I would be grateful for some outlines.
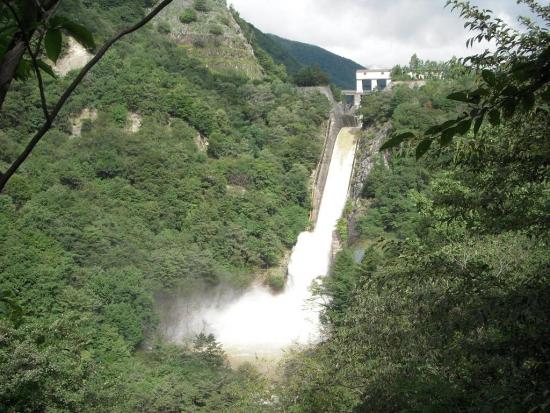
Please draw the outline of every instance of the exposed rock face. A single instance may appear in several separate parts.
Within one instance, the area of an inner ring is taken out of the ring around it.
[[[227,7],[225,0],[209,0],[209,12],[197,12],[197,21],[189,23],[181,23],[180,16],[188,9],[193,8],[193,0],[177,0],[160,13],[157,19],[157,25],[168,25],[170,30],[169,36],[188,51],[190,55],[202,61],[210,70],[218,72],[235,72],[244,74],[250,78],[255,79],[262,77],[262,69],[256,59],[252,47],[244,35],[240,27]]]
[[[142,118],[139,114],[131,112],[128,114],[126,130],[131,133],[137,133],[141,129],[142,123]]]
[[[200,152],[206,153],[208,149],[209,145],[208,139],[199,133],[194,139],[194,142]]]
[[[93,109],[86,108],[79,114],[71,120],[71,127],[72,137],[77,137],[81,136],[82,125],[85,120],[95,121],[98,115],[97,110]]]
[[[379,150],[384,140],[388,135],[391,129],[391,124],[386,124],[381,127],[373,127],[363,132],[363,136],[359,143],[352,182],[351,189],[351,195],[352,199],[358,199],[362,192],[364,184],[368,176],[374,165],[378,155],[380,154]],[[383,153],[385,163],[387,164],[386,155]]]
[[[327,86],[315,86],[311,87],[300,87],[299,89],[303,91],[310,92],[318,92],[326,96],[329,101],[332,105],[336,105],[337,103],[335,99],[331,89]]]
[[[84,47],[77,42],[71,37],[69,37],[69,47],[67,52],[59,59],[54,67],[54,71],[60,76],[64,76],[72,70],[80,69],[83,67],[92,59],[93,55],[87,51]]]
[[[352,201],[352,211],[345,217],[347,220],[348,237],[346,245],[350,246],[357,240],[359,236],[357,232],[357,218],[366,214],[369,207],[369,201],[361,197],[364,185],[377,160],[381,157],[388,168],[388,162],[387,155],[380,152],[380,148],[391,130],[391,125],[388,123],[379,127],[373,127],[361,132],[361,137],[357,147],[352,180],[350,186],[350,201]],[[354,258],[358,264],[364,255],[364,246],[358,246],[354,251]],[[339,241],[336,238],[335,242]]]

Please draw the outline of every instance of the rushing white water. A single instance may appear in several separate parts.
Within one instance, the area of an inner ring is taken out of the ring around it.
[[[356,142],[353,128],[343,128],[338,135],[333,152],[316,225],[314,231],[301,233],[293,250],[288,269],[289,277],[284,292],[274,296],[265,286],[254,286],[234,301],[222,306],[203,308],[187,319],[185,330],[196,330],[198,326],[203,331],[214,334],[230,357],[234,361],[261,360],[276,360],[281,354],[283,349],[293,344],[307,344],[316,341],[319,337],[319,305],[311,301],[312,295],[309,287],[315,279],[327,275],[329,269],[334,230],[345,206],[353,165]]]

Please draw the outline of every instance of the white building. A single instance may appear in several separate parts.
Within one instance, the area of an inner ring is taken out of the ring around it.
[[[390,87],[391,81],[391,69],[361,69],[356,72],[356,90],[344,90],[343,94],[347,96],[353,96],[354,104],[356,107],[360,106],[362,96],[373,91]],[[364,87],[364,81],[370,81],[370,87],[366,91]]]
[[[389,86],[391,82],[391,69],[362,69],[357,71],[356,76],[357,82],[356,93],[364,93],[364,86],[363,82],[366,80],[371,82],[370,92],[379,88],[379,80],[385,80],[386,82],[385,88]]]

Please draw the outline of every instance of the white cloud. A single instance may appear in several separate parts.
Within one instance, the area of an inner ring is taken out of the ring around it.
[[[272,33],[289,39],[317,45],[338,54],[352,59],[365,66],[390,66],[407,63],[412,53],[417,53],[422,59],[439,60],[447,60],[453,56],[464,56],[472,53],[464,46],[469,34],[463,27],[463,20],[449,9],[443,8],[446,0],[272,0],[229,0],[245,19],[265,32]],[[518,12],[525,12],[525,8],[517,5],[515,0],[476,0],[474,3],[492,10],[507,22],[514,22]]]

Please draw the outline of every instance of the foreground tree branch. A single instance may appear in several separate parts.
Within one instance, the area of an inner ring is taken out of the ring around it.
[[[136,31],[145,25],[174,0],[163,0],[147,15],[140,21],[133,26],[123,30],[104,44],[90,61],[84,67],[59,99],[47,117],[44,123],[31,140],[22,152],[10,166],[5,173],[0,176],[0,192],[3,191],[7,183],[30,154],[38,143],[49,130],[63,107],[69,98],[87,74],[102,58],[109,49],[119,40],[125,36]]]
[[[35,74],[37,78],[43,112],[46,120],[49,120],[49,113],[42,76],[38,65],[37,58],[40,52],[40,45],[43,39],[40,39],[35,52],[32,51],[31,43],[31,39],[26,35],[24,26],[13,7],[11,5],[7,0],[1,0],[11,12],[23,36],[25,47],[31,59]],[[8,89],[6,89],[1,98],[0,109]],[[22,58],[21,54],[20,58]]]
[[[21,16],[18,16],[13,4],[8,0],[2,0],[2,3],[13,16],[19,29],[13,36],[10,46],[0,61],[0,109],[1,109],[12,82],[16,75],[17,69],[27,49],[39,23],[49,18],[55,10],[59,4],[61,0],[47,0],[42,2],[35,0],[22,0],[20,6]],[[31,58],[33,53],[29,51]]]

